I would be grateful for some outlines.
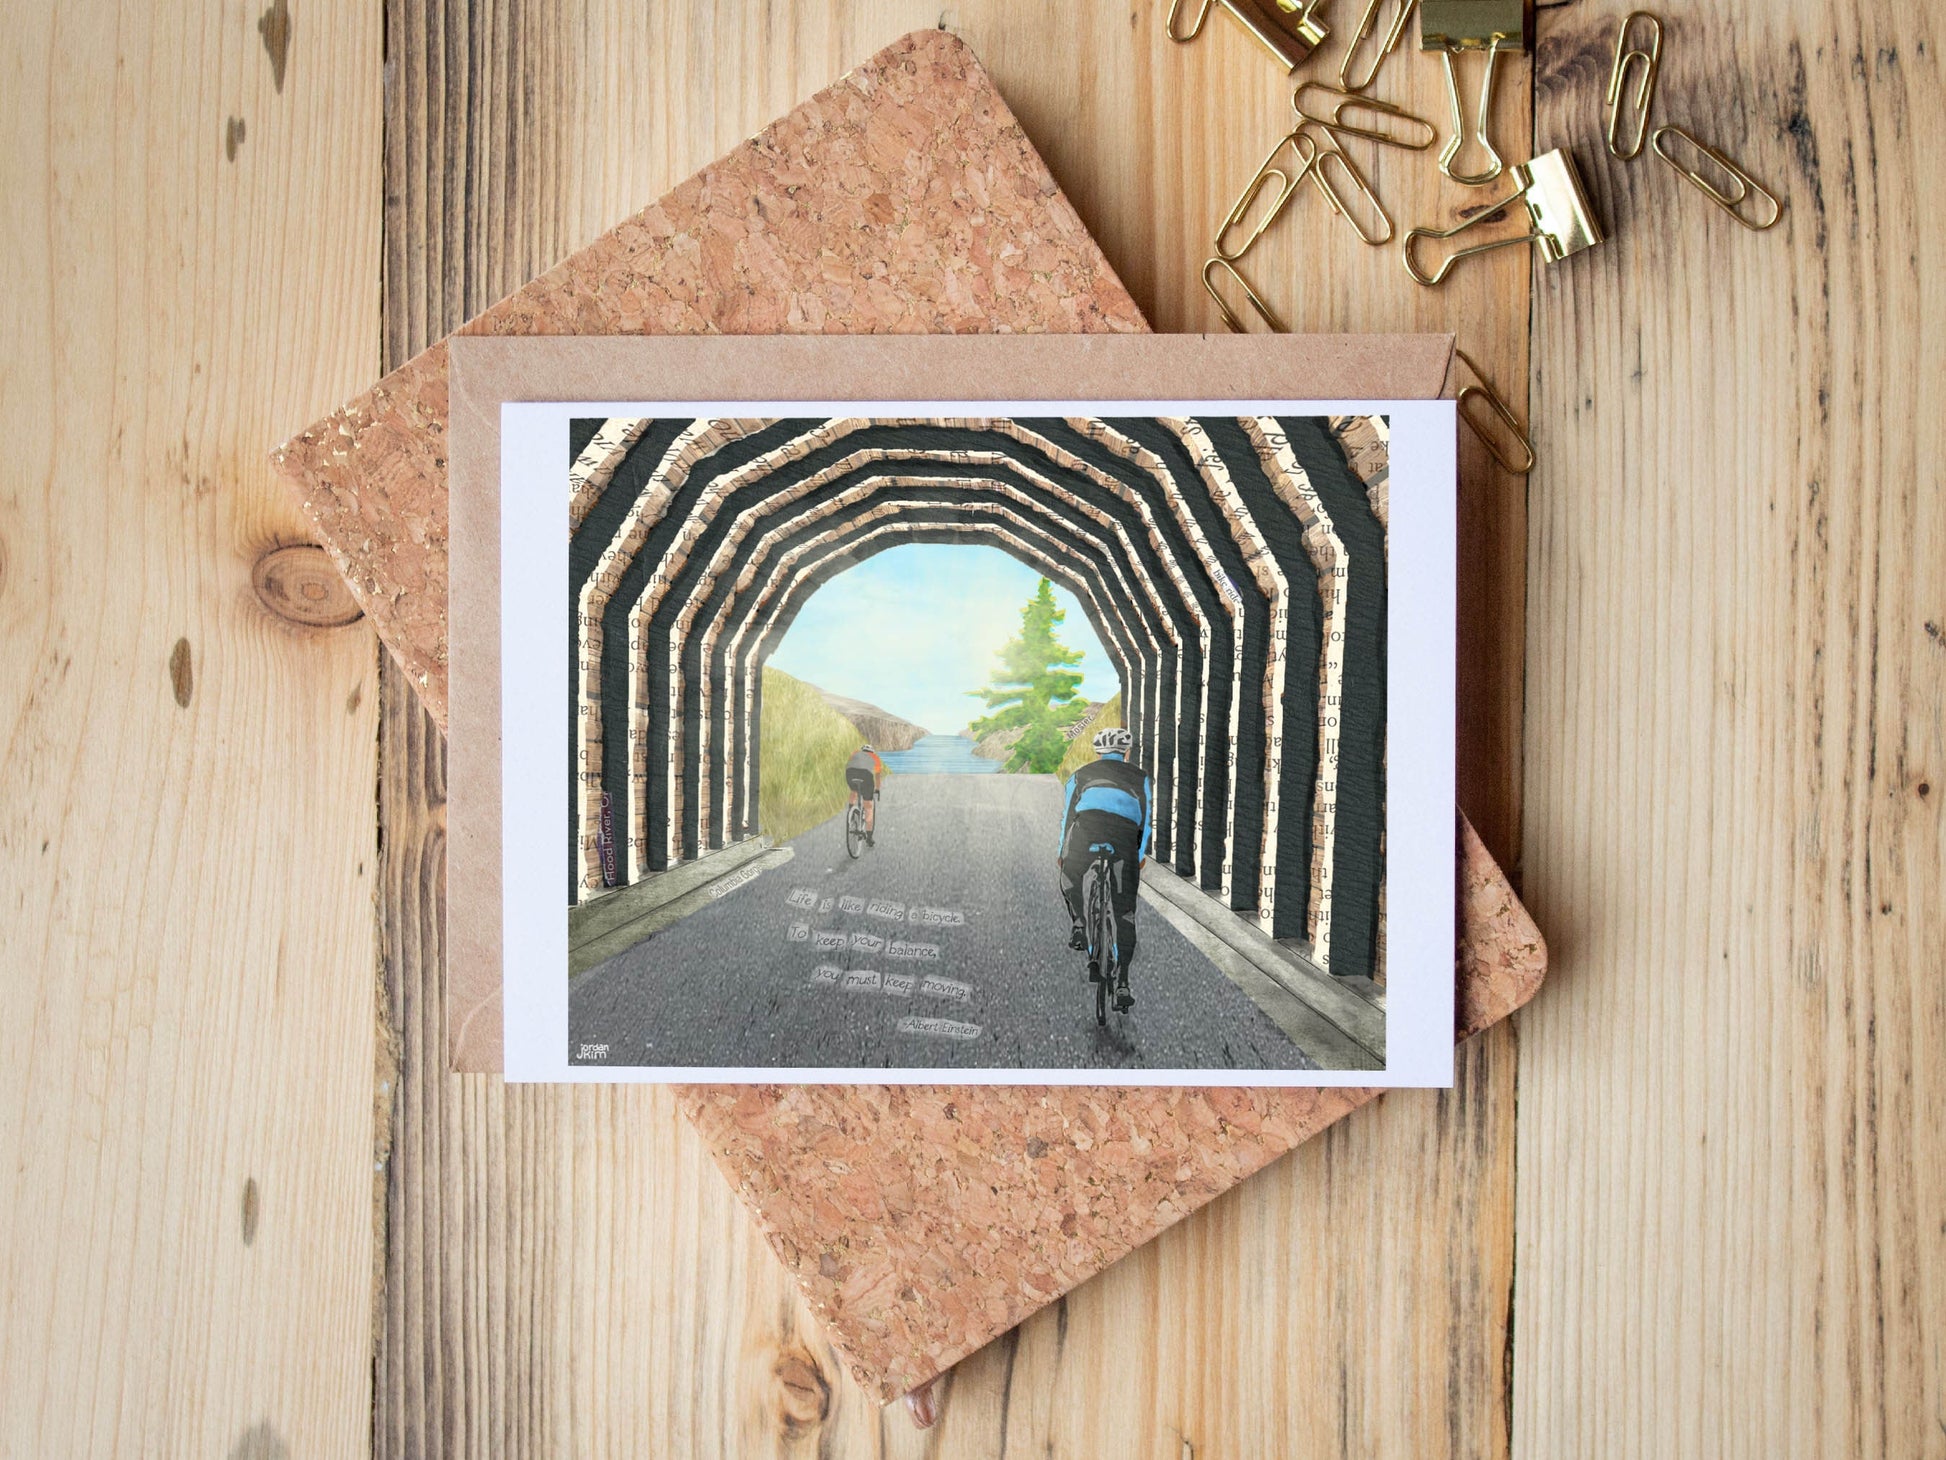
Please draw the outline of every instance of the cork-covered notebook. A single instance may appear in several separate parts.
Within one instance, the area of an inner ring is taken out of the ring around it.
[[[687,1088],[681,1102],[801,1286],[857,1380],[887,1401],[920,1384],[1371,1097],[1374,1091],[761,1086]],[[722,159],[463,328],[469,334],[1145,332],[1147,325],[971,53],[950,34],[925,30],[899,41]],[[438,344],[274,453],[384,642],[408,671],[443,730],[449,713],[447,626],[447,348]],[[1492,1024],[1532,995],[1546,967],[1541,940],[1501,872],[1462,820],[1459,825],[1458,1037]],[[454,1043],[456,1068],[497,1069],[498,1028],[489,1039]]]

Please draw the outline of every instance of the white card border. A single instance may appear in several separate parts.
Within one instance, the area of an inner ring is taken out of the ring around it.
[[[509,1082],[636,1083],[784,1083],[1295,1087],[1451,1087],[1454,1076],[1454,973],[1457,501],[1454,403],[1446,400],[1112,401],[843,401],[506,402],[501,405],[500,564],[504,1073]],[[565,783],[558,770],[569,750],[558,698],[570,645],[559,592],[568,575],[569,538],[563,529],[568,421],[577,416],[687,417],[859,417],[1378,415],[1390,417],[1386,847],[1387,1066],[1380,1070],[1330,1071],[576,1066],[569,1062],[567,906],[557,899],[570,870],[560,827],[567,813]]]

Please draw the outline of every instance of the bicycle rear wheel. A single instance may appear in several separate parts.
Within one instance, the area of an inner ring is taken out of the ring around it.
[[[864,814],[861,806],[853,805],[847,810],[845,836],[847,854],[852,860],[859,857],[865,838]]]
[[[1097,1025],[1106,1025],[1116,974],[1115,942],[1116,934],[1109,865],[1104,861],[1097,861],[1089,869],[1088,917],[1089,961],[1091,976],[1095,981]]]
[[[1107,949],[1100,938],[1101,910],[1106,893],[1098,866],[1091,865],[1084,874],[1084,929],[1086,940],[1086,959],[1087,977],[1090,982],[1099,981]]]

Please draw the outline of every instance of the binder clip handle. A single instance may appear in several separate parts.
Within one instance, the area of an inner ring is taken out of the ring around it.
[[[1217,0],[1201,0],[1193,23],[1187,31],[1178,31],[1177,22],[1184,0],[1173,0],[1165,18],[1165,33],[1168,39],[1179,44],[1190,42],[1199,36]]]
[[[1450,239],[1502,214],[1509,205],[1521,199],[1523,189],[1464,222],[1447,229],[1420,227],[1409,230],[1403,238],[1403,260],[1406,271],[1417,283],[1429,287],[1441,284],[1460,261],[1501,248],[1534,243],[1539,235],[1533,231],[1460,249],[1448,255],[1436,270],[1427,275],[1414,261],[1414,244],[1419,239]]]
[[[1557,262],[1603,241],[1605,234],[1589,203],[1570,154],[1558,148],[1511,168],[1517,187],[1514,193],[1450,229],[1414,228],[1403,239],[1403,262],[1408,275],[1423,286],[1440,284],[1458,262],[1496,249],[1534,243],[1549,262]],[[1528,232],[1460,249],[1449,255],[1436,271],[1428,274],[1414,262],[1414,244],[1421,239],[1450,239],[1498,216],[1516,200],[1524,204],[1531,224]]]
[[[1505,170],[1505,163],[1490,137],[1492,106],[1500,57],[1507,52],[1523,52],[1528,49],[1532,13],[1530,0],[1421,0],[1421,49],[1442,51],[1453,121],[1453,134],[1439,159],[1440,172],[1465,186],[1484,186],[1496,180]],[[1469,134],[1455,56],[1461,51],[1484,51],[1487,57],[1485,73]],[[1487,157],[1485,170],[1469,173],[1457,171],[1456,161],[1470,139]]]
[[[1470,139],[1461,94],[1454,48],[1445,48],[1442,53],[1450,100],[1453,131],[1439,158],[1439,171],[1463,186],[1484,186],[1498,179],[1505,170],[1504,160],[1491,140],[1490,125],[1498,62],[1503,50],[1496,48],[1488,49],[1486,67],[1470,137],[1487,158],[1487,166],[1479,172],[1465,173],[1457,170],[1456,161]]]

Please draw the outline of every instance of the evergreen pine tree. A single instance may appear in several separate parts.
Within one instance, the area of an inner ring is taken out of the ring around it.
[[[1042,577],[1035,595],[1021,611],[1021,632],[1000,651],[995,677],[984,689],[969,692],[982,700],[991,713],[972,724],[976,736],[1017,728],[1023,731],[1007,763],[1008,771],[1053,772],[1058,768],[1067,749],[1065,731],[1082,677],[1072,669],[1082,661],[1083,654],[1062,644],[1053,632],[1066,616],[1055,604],[1050,581]]]

